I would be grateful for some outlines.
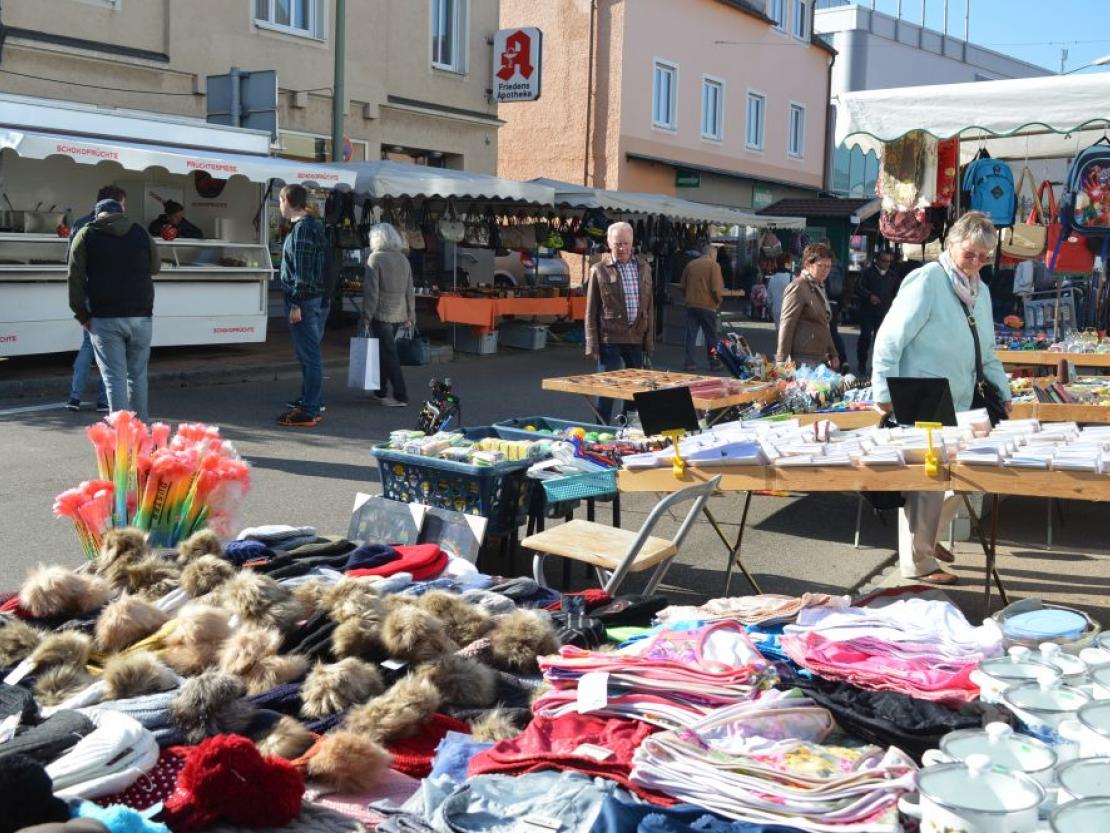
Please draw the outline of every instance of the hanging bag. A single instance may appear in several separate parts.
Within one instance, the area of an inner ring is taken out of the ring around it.
[[[459,243],[464,240],[466,232],[466,224],[459,219],[455,211],[453,202],[448,200],[444,215],[439,219],[437,228],[441,238],[448,242]]]
[[[1078,273],[1090,273],[1094,267],[1094,253],[1087,247],[1086,239],[1070,228],[1070,224],[1061,221],[1061,213],[1057,206],[1051,182],[1043,181],[1038,191],[1037,202],[1041,201],[1042,195],[1047,189],[1048,199],[1048,215],[1051,221],[1047,227],[1045,262],[1046,268],[1051,272]]]
[[[1013,227],[1001,229],[1000,237],[1002,254],[1015,259],[1022,260],[1039,257],[1045,250],[1048,232],[1041,211],[1039,194],[1034,194],[1031,210],[1025,222],[1015,222]],[[1028,175],[1031,188],[1033,184],[1033,175],[1027,166],[1022,169],[1015,191],[1018,200]],[[1049,183],[1041,184],[1042,189]]]
[[[929,240],[933,233],[933,226],[928,213],[925,209],[881,211],[879,219],[879,232],[887,241],[910,244],[922,244]]]
[[[464,238],[464,244],[469,247],[480,248],[487,248],[490,244],[489,227],[482,216],[475,211],[472,207],[466,216]]]
[[[424,235],[417,221],[417,213],[410,200],[402,207],[402,220],[403,224],[402,235],[406,242],[410,251],[423,251],[425,247]]]
[[[395,342],[399,363],[404,366],[423,366],[430,363],[430,345],[427,338],[419,335],[415,323],[411,327],[398,329]]]
[[[348,387],[365,391],[376,391],[380,389],[380,380],[379,343],[378,339],[363,335],[350,338],[348,380]]]

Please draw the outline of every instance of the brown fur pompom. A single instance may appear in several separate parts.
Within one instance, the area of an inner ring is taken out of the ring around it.
[[[332,653],[339,658],[353,657],[368,658],[384,656],[385,650],[382,641],[380,625],[358,618],[353,618],[341,623],[336,628],[332,635]]]
[[[5,668],[17,665],[31,654],[43,637],[43,633],[20,620],[14,618],[0,617],[0,668]]]
[[[350,711],[343,724],[344,728],[380,742],[407,737],[417,733],[424,724],[431,719],[440,703],[439,691],[427,680],[410,674],[398,681],[385,693]]]
[[[493,742],[514,738],[521,733],[509,715],[504,709],[496,708],[486,713],[483,717],[470,723],[472,739],[476,741]]]
[[[444,703],[463,708],[483,708],[491,706],[495,703],[497,694],[497,672],[492,669],[473,660],[457,655],[446,655],[418,667],[414,673],[429,680],[439,691]]]
[[[224,606],[236,613],[245,624],[261,627],[272,627],[285,632],[292,629],[304,616],[304,608],[290,591],[268,576],[246,570],[238,573],[218,588],[217,594]]]
[[[180,580],[181,587],[191,598],[196,598],[212,592],[235,575],[236,571],[233,565],[218,556],[203,554],[191,559],[182,570]]]
[[[305,767],[308,775],[345,793],[361,793],[370,790],[389,767],[391,762],[391,755],[375,741],[352,732],[339,730],[325,735],[319,741],[308,758]]]
[[[177,560],[183,565],[189,564],[201,556],[210,555],[222,558],[224,552],[222,543],[217,535],[209,529],[202,529],[180,542],[177,548],[178,555]]]
[[[139,696],[173,689],[178,683],[177,675],[151,652],[141,651],[133,654],[112,656],[105,663],[102,678],[105,684],[105,700],[127,699]]]
[[[293,654],[283,656],[278,654],[282,641],[282,636],[278,631],[255,628],[245,628],[232,634],[225,643],[220,656],[220,671],[240,677],[243,681],[249,695],[262,694],[280,684],[292,681],[304,675],[308,662],[305,657]]]
[[[339,624],[355,617],[379,622],[384,618],[386,611],[385,603],[371,582],[355,578],[342,580],[324,590],[322,598],[322,607],[327,610],[331,619]]]
[[[270,733],[256,744],[262,756],[274,756],[289,760],[301,757],[316,741],[316,736],[299,721],[289,716],[282,716]]]
[[[557,653],[560,645],[550,618],[532,611],[521,610],[500,618],[490,635],[492,655],[497,666],[510,671],[530,673],[538,673],[537,657]]]
[[[60,704],[70,697],[82,691],[94,682],[93,677],[83,668],[65,665],[50,668],[38,674],[34,688],[35,695],[40,704],[46,706],[55,706]]]
[[[91,637],[76,631],[56,631],[46,635],[31,654],[31,659],[37,672],[41,673],[52,668],[67,668],[84,671],[88,663],[92,645]]]
[[[227,614],[217,608],[196,604],[189,604],[178,613],[173,631],[168,635],[159,653],[160,659],[180,674],[188,676],[201,673],[216,663],[221,649],[230,633]]]
[[[301,694],[302,704],[301,715],[307,718],[317,718],[338,713],[354,705],[362,703],[384,691],[384,684],[377,667],[352,656],[333,664],[317,664],[306,678]]]
[[[59,566],[39,565],[31,570],[20,591],[20,604],[35,618],[54,618],[69,617],[86,614],[96,610],[106,604],[111,595],[111,589],[105,581],[96,576],[79,574],[69,569]]]
[[[490,615],[476,606],[467,603],[456,595],[445,591],[431,591],[420,598],[420,606],[441,621],[449,637],[459,645],[467,645],[487,634],[494,626],[494,621]]]
[[[458,646],[449,638],[443,625],[436,617],[418,606],[404,606],[395,609],[386,616],[382,629],[382,638],[385,647],[390,656],[412,662],[426,661],[458,650]]]
[[[185,682],[170,707],[171,718],[181,730],[188,744],[198,744],[206,738],[218,734],[241,733],[248,727],[255,712],[254,705],[242,699],[245,692],[243,683],[235,677],[213,671],[204,673]]]
[[[96,641],[101,650],[108,652],[119,651],[154,633],[169,620],[168,614],[141,598],[125,594],[117,600],[108,605],[99,616],[96,626]]]
[[[305,618],[310,618],[318,611],[323,609],[323,598],[328,587],[323,582],[311,581],[296,586],[292,589],[293,597],[301,604]]]
[[[126,584],[123,589],[150,600],[157,600],[177,588],[180,582],[181,568],[174,562],[153,554],[128,565],[126,569]]]

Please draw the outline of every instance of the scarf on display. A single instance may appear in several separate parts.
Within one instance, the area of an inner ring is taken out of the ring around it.
[[[976,300],[980,286],[980,281],[978,273],[971,276],[965,275],[955,264],[948,252],[944,250],[939,257],[939,262],[944,269],[958,297],[967,308],[974,309]]]
[[[831,306],[823,284],[815,280],[804,268],[801,275],[818,294],[823,302],[827,316],[831,321]]]

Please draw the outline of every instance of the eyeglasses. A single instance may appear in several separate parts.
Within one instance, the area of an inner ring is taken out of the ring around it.
[[[984,262],[988,261],[993,257],[992,253],[988,251],[984,252],[979,252],[966,249],[959,249],[959,256],[964,259],[973,260],[980,262]]]

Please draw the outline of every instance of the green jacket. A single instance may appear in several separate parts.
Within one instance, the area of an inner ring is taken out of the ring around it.
[[[111,214],[96,219],[81,228],[71,241],[68,263],[68,283],[69,305],[76,319],[84,325],[91,318],[88,287],[88,256],[87,237],[91,229],[107,232],[118,237],[126,236],[136,224],[123,214]],[[156,243],[150,239],[150,275],[158,274],[161,267],[161,257]]]

